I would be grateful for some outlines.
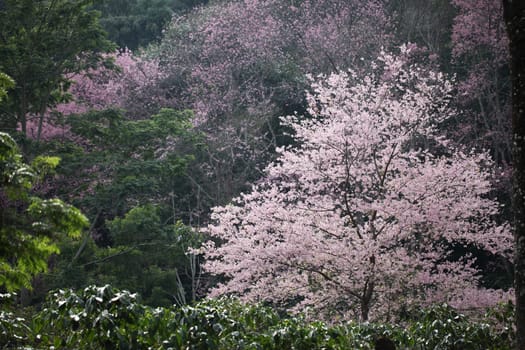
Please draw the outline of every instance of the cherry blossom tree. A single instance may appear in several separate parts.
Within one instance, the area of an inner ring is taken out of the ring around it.
[[[70,100],[59,104],[46,112],[40,138],[46,140],[61,137],[71,137],[67,125],[63,123],[63,118],[73,114],[85,113],[91,110],[102,110],[110,108],[119,108],[124,110],[127,118],[134,120],[145,119],[158,112],[162,107],[178,105],[174,100],[168,98],[161,85],[165,75],[160,68],[158,60],[151,58],[146,58],[133,54],[129,49],[106,55],[106,59],[114,61],[114,67],[108,66],[103,66],[68,75],[71,86],[69,90]],[[38,139],[38,116],[29,116],[27,124],[27,136]]]
[[[246,188],[249,183],[261,176],[261,171],[273,156],[275,147],[284,144],[278,117],[296,111],[305,112],[305,90],[308,84],[306,74],[328,73],[354,65],[366,70],[362,57],[375,56],[382,45],[388,45],[388,21],[382,1],[332,0],[280,1],[240,0],[213,2],[186,15],[175,17],[165,32],[161,44],[148,48],[146,55],[158,58],[168,77],[165,82],[169,89],[169,95],[177,97],[184,107],[195,111],[195,124],[207,134],[208,155],[201,163],[208,192],[216,203],[223,204]]]
[[[211,296],[232,292],[250,300],[262,300],[283,304],[296,311],[308,307],[327,318],[388,319],[404,308],[424,304],[446,302],[460,308],[477,308],[491,305],[507,296],[505,291],[484,289],[480,285],[480,272],[472,255],[457,253],[474,247],[497,257],[508,257],[513,242],[507,223],[499,224],[493,219],[499,208],[498,202],[489,197],[494,164],[487,152],[466,151],[453,147],[451,141],[438,133],[438,125],[456,113],[448,105],[453,86],[444,76],[412,62],[410,58],[410,46],[402,46],[398,56],[383,52],[371,65],[375,70],[363,76],[353,71],[320,77],[313,85],[314,93],[309,96],[310,114],[315,117],[288,116],[282,119],[293,131],[293,136],[301,147],[279,148],[279,159],[265,169],[265,178],[228,205],[215,208],[212,217],[215,222],[207,228],[213,239],[201,247],[207,259],[206,270],[224,276],[225,282],[212,290]]]
[[[389,23],[382,2],[374,0],[365,2],[333,0],[279,1],[245,0],[215,3],[199,9],[188,16],[176,18],[167,29],[158,53],[172,75],[185,81],[189,88],[192,107],[197,114],[207,118],[236,112],[240,108],[253,107],[264,101],[272,100],[276,94],[287,94],[291,97],[301,98],[303,94],[294,95],[299,87],[301,91],[305,88],[300,79],[305,72],[313,73],[330,72],[356,63],[371,52],[377,53],[379,47],[387,42],[386,29]]]
[[[116,69],[109,69],[104,67],[94,70],[90,70],[71,76],[73,84],[71,91],[74,98],[73,105],[61,105],[59,111],[64,114],[77,113],[85,109],[93,109],[100,110],[108,108],[121,108],[125,110],[127,118],[136,120],[147,118],[161,108],[167,106],[168,102],[160,88],[161,82],[166,76],[160,69],[158,60],[151,58],[145,58],[128,50],[112,53],[111,58],[115,61]],[[74,106],[80,106],[84,106],[77,111]],[[71,111],[67,107],[72,107]]]

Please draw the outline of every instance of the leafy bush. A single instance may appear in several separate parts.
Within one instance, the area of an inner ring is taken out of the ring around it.
[[[445,305],[438,305],[420,312],[416,321],[409,324],[406,330],[407,337],[404,345],[411,349],[460,349],[464,350],[487,349],[511,349],[511,329],[508,325],[502,325],[502,329],[498,330],[495,325],[487,322],[472,322],[464,315],[457,312],[449,306]],[[495,315],[497,311],[491,312]]]
[[[278,349],[356,349],[371,350],[379,337],[390,338],[399,349],[433,350],[450,349],[474,350],[479,349],[511,350],[512,330],[509,323],[512,317],[513,308],[509,305],[499,310],[493,310],[481,321],[475,321],[444,304],[416,312],[404,326],[370,323],[351,322],[337,325],[328,325],[322,322],[310,322],[301,316],[281,316],[271,307],[260,305],[246,305],[234,298],[210,299],[182,307],[154,308],[140,304],[136,294],[118,290],[107,285],[103,287],[91,286],[77,293],[69,290],[52,293],[43,310],[35,317],[33,327],[33,342],[38,348],[53,346],[57,349],[199,349],[235,350]]]
[[[31,331],[27,323],[26,318],[21,315],[15,314],[11,304],[12,300],[17,294],[12,293],[0,294],[0,347],[3,343],[3,348],[13,348],[26,342]]]
[[[107,285],[102,287],[90,286],[77,294],[71,290],[60,290],[51,294],[49,299],[44,308],[37,316],[34,321],[34,329],[37,342],[57,348],[102,349],[126,349],[137,348],[143,335],[139,329],[141,319],[145,313],[146,308],[137,302],[137,295],[126,291],[114,290],[111,286]]]

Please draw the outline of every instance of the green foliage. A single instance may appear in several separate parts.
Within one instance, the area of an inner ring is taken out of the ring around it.
[[[164,342],[173,348],[202,349],[253,349],[260,337],[264,338],[269,329],[279,323],[280,319],[272,309],[259,306],[249,306],[241,304],[236,299],[225,298],[217,300],[204,300],[193,306],[186,305],[174,310],[174,316],[166,326],[173,331]]]
[[[33,229],[38,233],[45,234],[49,232],[68,234],[70,237],[79,238],[82,232],[88,225],[88,220],[79,210],[73,206],[64,203],[58,199],[43,200],[37,197],[32,197],[27,212],[33,220]]]
[[[159,349],[225,349],[258,348],[253,345],[239,346],[251,337],[256,338],[270,327],[279,323],[280,319],[271,309],[258,306],[246,306],[233,299],[211,300],[204,301],[194,306],[189,306],[166,308],[151,308],[140,305],[137,301],[137,296],[126,291],[118,291],[109,286],[99,287],[90,286],[77,294],[69,290],[56,292],[51,295],[43,310],[35,319],[34,328],[35,339],[39,339],[40,345],[52,345],[57,348],[110,349],[150,348]]]
[[[13,80],[7,75],[1,72],[0,73],[0,103],[7,95],[7,89],[12,88],[15,84]]]
[[[0,294],[0,344],[2,344],[2,348],[14,348],[20,345],[27,344],[31,333],[31,328],[29,327],[29,323],[24,316],[20,314],[20,309],[17,313],[11,303],[16,294],[12,293],[6,293],[4,294]]]
[[[15,141],[6,133],[0,133],[0,169],[2,176],[2,189],[7,199],[16,200],[20,200],[27,199],[27,190],[30,189],[35,179],[35,175],[30,167],[26,164],[22,162],[22,156],[19,151]]]
[[[159,113],[148,119],[134,121],[124,120],[121,112],[117,110],[93,111],[84,115],[72,116],[69,121],[73,132],[88,141],[92,146],[89,150],[76,149],[67,149],[63,156],[70,168],[61,168],[63,176],[76,178],[84,188],[93,189],[80,194],[83,198],[78,204],[92,211],[102,210],[105,218],[111,219],[123,215],[138,203],[145,204],[149,202],[170,202],[168,194],[180,191],[186,167],[193,159],[191,153],[198,141],[198,134],[191,130],[192,113],[188,111],[179,112],[169,109],[162,109]],[[64,188],[68,188],[66,183]]]
[[[512,314],[512,308],[504,309],[500,311],[492,310],[487,316],[488,321],[491,317],[499,318],[503,321],[505,319],[504,323],[497,322],[498,327],[494,324],[493,319],[489,322],[483,323],[470,322],[466,316],[457,312],[452,308],[446,305],[438,305],[431,308],[421,311],[415,316],[417,321],[410,324],[407,329],[406,345],[410,348],[419,349],[463,349],[467,350],[486,349],[510,349],[512,338],[512,324],[508,322],[509,314]]]
[[[97,276],[95,280],[108,282],[120,288],[127,288],[140,293],[144,298],[146,304],[156,306],[167,306],[174,303],[183,304],[196,298],[195,291],[199,282],[199,274],[198,257],[188,252],[188,248],[195,248],[199,246],[203,239],[189,227],[179,222],[172,225],[163,224],[160,217],[158,208],[151,205],[133,208],[122,218],[117,218],[109,222],[108,225],[114,244],[112,248],[101,251],[100,260],[92,274]]]
[[[52,142],[40,144],[40,152],[59,154],[63,160],[57,168],[53,186],[53,193],[73,202],[92,218],[93,224],[80,243],[64,239],[61,245],[62,254],[55,259],[55,272],[45,277],[45,286],[53,289],[66,287],[81,288],[93,283],[106,283],[140,293],[147,305],[166,306],[175,302],[182,304],[195,299],[198,293],[200,272],[198,256],[187,253],[188,247],[197,247],[202,238],[179,220],[187,220],[186,211],[193,206],[184,199],[191,195],[191,188],[186,173],[187,166],[193,161],[193,153],[200,148],[201,136],[192,129],[191,121],[193,114],[189,111],[176,111],[169,109],[163,109],[150,118],[141,120],[126,120],[120,110],[92,111],[82,115],[72,115],[68,120],[72,133],[82,140],[81,146],[70,142]],[[96,237],[95,243],[91,237]]]
[[[116,291],[111,286],[107,285],[102,287],[91,286],[86,288],[78,294],[70,290],[60,290],[52,294],[50,299],[40,314],[36,317],[34,330],[38,335],[37,339],[43,344],[65,349],[77,348],[86,349],[125,349],[138,348],[138,339],[141,334],[138,328],[141,319],[144,315],[146,308],[137,303],[137,295],[124,291]]]
[[[190,9],[193,7],[207,2],[207,0],[107,0],[95,5],[95,8],[101,11],[101,24],[109,34],[109,38],[116,43],[122,48],[126,47],[132,50],[142,47],[160,38],[163,29],[169,22],[175,13],[181,13]]]
[[[161,221],[159,214],[159,208],[152,205],[147,205],[134,208],[123,217],[109,221],[108,226],[113,247],[97,247],[91,239],[87,239],[77,259],[73,258],[83,244],[65,240],[61,246],[61,256],[56,259],[56,268],[54,273],[46,276],[45,282],[53,289],[68,285],[75,288],[82,288],[92,283],[104,283],[141,293],[145,304],[155,306],[168,306],[174,303],[184,304],[195,299],[200,282],[199,257],[188,252],[188,248],[199,246],[204,239],[190,228],[179,221],[174,224],[166,224]]]
[[[91,286],[77,293],[63,290],[51,294],[44,308],[35,319],[33,326],[33,338],[39,342],[39,346],[54,346],[59,349],[81,348],[86,349],[124,349],[139,348],[162,349],[219,349],[224,350],[239,349],[296,349],[300,350],[323,349],[373,349],[377,339],[385,337],[391,339],[399,349],[431,350],[484,349],[510,350],[512,338],[494,323],[494,315],[485,317],[482,321],[474,321],[446,306],[438,306],[418,312],[417,319],[409,321],[403,326],[354,322],[336,325],[328,325],[322,322],[309,322],[300,316],[280,315],[269,307],[261,305],[246,305],[233,298],[208,299],[191,306],[160,308],[153,308],[141,305],[136,295],[125,291],[119,291],[109,286],[99,287]],[[494,313],[512,318],[512,308]]]
[[[36,173],[42,177],[54,173],[55,168],[59,165],[60,161],[59,157],[42,156],[38,156],[33,159],[32,164],[31,164]]]
[[[8,134],[0,132],[0,179],[1,183],[0,194],[1,221],[0,232],[0,286],[4,286],[9,291],[14,291],[22,287],[31,288],[31,281],[33,276],[39,273],[47,271],[48,257],[60,251],[53,239],[59,235],[68,235],[72,237],[78,237],[83,229],[88,225],[88,220],[78,209],[57,199],[44,200],[31,194],[31,190],[41,176],[58,164],[58,159],[41,157],[36,159],[33,167],[25,164],[15,142]],[[34,169],[39,168],[38,174]]]
[[[153,205],[147,205],[140,207],[136,207],[132,209],[122,218],[116,218],[108,223],[109,229],[112,234],[113,242],[118,246],[139,244],[145,242],[150,242],[155,239],[161,239],[166,236],[161,223],[161,220],[158,214],[158,210]]]

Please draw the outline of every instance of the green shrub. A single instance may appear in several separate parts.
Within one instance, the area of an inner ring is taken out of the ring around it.
[[[403,345],[411,349],[456,349],[460,350],[505,349],[511,349],[511,341],[510,332],[508,328],[498,332],[495,325],[488,322],[476,322],[469,320],[467,316],[459,313],[449,306],[445,305],[439,305],[421,311],[417,317],[417,321],[411,322],[406,329],[407,337],[406,341]]]
[[[69,349],[73,348],[82,349],[129,349],[138,348],[142,335],[139,327],[141,318],[145,315],[145,307],[137,302],[137,296],[127,291],[118,291],[107,285],[102,287],[89,286],[77,294],[70,290],[60,290],[51,294],[43,309],[36,317],[34,321],[35,342],[43,345]]]
[[[281,316],[272,308],[261,305],[247,305],[234,298],[207,299],[193,305],[177,306],[166,308],[153,308],[140,304],[136,295],[126,291],[119,291],[107,285],[103,287],[91,286],[77,293],[70,290],[52,293],[42,311],[35,317],[33,327],[33,343],[40,348],[53,346],[57,349],[138,349],[238,350],[281,349],[311,350],[374,349],[374,343],[380,337],[387,337],[395,343],[398,349],[431,350],[482,350],[493,349],[501,350],[512,349],[512,308],[509,304],[503,308],[492,310],[480,321],[475,321],[443,304],[419,311],[404,326],[384,324],[351,322],[335,325],[328,325],[322,322],[309,322],[302,316]]]
[[[23,344],[27,343],[31,330],[24,316],[18,313],[15,313],[15,311],[11,304],[12,300],[17,294],[12,293],[0,294],[0,348],[15,348]]]

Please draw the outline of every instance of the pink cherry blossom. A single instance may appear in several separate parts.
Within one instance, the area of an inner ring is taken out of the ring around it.
[[[382,319],[390,317],[403,307],[444,302],[463,308],[474,308],[492,305],[506,296],[506,292],[485,290],[481,287],[474,257],[451,257],[454,247],[475,247],[495,256],[509,257],[512,241],[508,225],[494,221],[500,205],[490,197],[493,163],[488,153],[456,149],[438,130],[438,125],[456,113],[447,105],[453,86],[442,74],[412,63],[410,46],[403,46],[397,55],[384,52],[371,65],[375,71],[364,75],[351,70],[320,77],[312,83],[313,92],[308,97],[312,119],[295,115],[281,118],[293,131],[293,136],[300,146],[279,148],[279,158],[265,169],[265,178],[228,205],[215,208],[212,215],[214,222],[206,231],[214,238],[201,248],[207,259],[206,271],[225,276],[225,282],[212,290],[211,295],[234,293],[248,300],[262,300],[293,306],[292,310],[313,309],[318,315],[330,319]]]
[[[129,49],[110,55],[114,60],[117,70],[101,67],[72,75],[67,78],[71,81],[71,86],[68,92],[71,96],[71,101],[59,104],[47,112],[43,123],[41,139],[45,140],[60,137],[72,138],[67,125],[61,122],[59,116],[84,113],[91,109],[100,110],[111,108],[122,108],[129,119],[141,119],[148,118],[162,107],[177,106],[176,102],[166,96],[166,92],[161,87],[161,82],[166,76],[161,70],[158,60],[134,55]],[[28,137],[37,138],[38,118],[31,116],[28,120]]]
[[[240,109],[259,106],[279,94],[293,95],[304,88],[302,78],[304,73],[326,73],[360,63],[360,59],[378,51],[390,39],[386,32],[390,24],[381,1],[333,0],[309,0],[292,3],[274,0],[244,0],[211,4],[185,17],[176,18],[165,32],[165,37],[161,45],[162,58],[167,69],[173,76],[182,78],[188,84],[192,109],[203,119],[238,113]]]

